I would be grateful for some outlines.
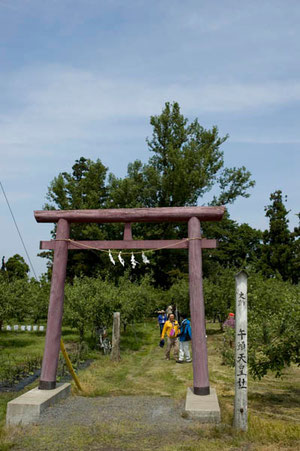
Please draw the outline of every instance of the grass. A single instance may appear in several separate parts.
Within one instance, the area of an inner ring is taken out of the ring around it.
[[[55,449],[69,450],[104,449],[121,450],[126,449],[149,450],[158,448],[164,451],[183,450],[191,451],[202,450],[297,450],[300,438],[300,369],[295,367],[287,368],[282,378],[276,378],[272,375],[268,375],[260,381],[249,380],[248,401],[249,416],[248,432],[242,433],[232,429],[234,394],[234,369],[223,365],[221,351],[223,337],[214,324],[208,324],[208,346],[210,381],[211,385],[216,387],[221,408],[222,420],[221,425],[198,425],[189,427],[188,433],[172,430],[167,438],[161,437],[146,424],[130,422],[130,419],[118,423],[104,424],[97,423],[91,426],[71,426],[58,438],[59,432],[46,427],[35,426],[27,429],[0,429],[0,450],[9,449]],[[192,365],[176,365],[174,361],[164,361],[164,351],[158,347],[159,333],[153,321],[135,326],[135,331],[129,325],[126,332],[122,334],[121,349],[122,360],[118,363],[111,362],[110,357],[100,355],[88,369],[79,372],[79,378],[84,390],[84,396],[146,395],[172,397],[180,403],[185,397],[187,387],[192,385]],[[17,394],[0,394],[0,416],[3,424],[6,403]],[[77,394],[77,388],[73,386],[73,395]],[[99,449],[99,443],[104,447]]]

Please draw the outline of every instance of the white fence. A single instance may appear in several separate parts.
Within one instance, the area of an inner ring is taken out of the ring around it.
[[[14,326],[9,325],[5,325],[3,326],[2,326],[1,330],[12,331],[23,331],[21,332],[27,331],[31,332],[31,331],[35,332],[40,331],[45,331],[45,326],[43,325],[12,325]]]

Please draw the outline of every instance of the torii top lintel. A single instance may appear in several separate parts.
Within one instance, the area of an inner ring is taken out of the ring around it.
[[[225,206],[208,207],[210,206],[200,207],[175,207],[141,208],[100,209],[72,210],[51,210],[35,211],[34,215],[37,222],[57,222],[61,219],[64,219],[71,223],[118,223],[141,222],[187,222],[192,217],[196,217],[201,221],[221,221],[225,211]]]

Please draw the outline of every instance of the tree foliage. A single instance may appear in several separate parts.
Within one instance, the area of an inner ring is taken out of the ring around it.
[[[164,207],[196,205],[200,197],[211,190],[213,186],[220,186],[220,197],[213,199],[214,204],[231,203],[239,196],[248,196],[247,190],[254,186],[254,181],[250,180],[251,175],[244,167],[238,168],[224,168],[224,155],[220,148],[229,136],[219,137],[218,129],[215,125],[210,129],[206,129],[200,125],[197,119],[189,124],[188,119],[181,114],[179,104],[175,102],[172,104],[166,103],[161,115],[151,116],[150,120],[153,130],[151,139],[146,139],[148,148],[154,155],[148,159],[148,163],[143,164],[138,160],[128,165],[128,172],[126,178],[117,178],[111,174],[109,182],[109,193],[112,204],[119,207]]]
[[[293,285],[278,278],[265,279],[261,274],[254,274],[249,277],[248,298],[248,303],[249,307],[248,312],[249,362],[252,375],[260,378],[264,376],[269,370],[273,371],[279,376],[287,365],[288,367],[291,363],[300,364],[299,354],[300,346],[300,289],[299,285]]]
[[[15,321],[18,323],[29,320],[36,323],[40,320],[45,320],[47,316],[48,303],[49,299],[50,285],[43,276],[40,281],[34,279],[20,278],[9,279],[6,274],[1,271],[0,274],[0,323],[4,325],[4,322]]]
[[[266,215],[269,219],[269,229],[263,233],[263,242],[261,259],[259,263],[259,267],[265,276],[270,277],[274,277],[279,273],[284,281],[288,280],[298,284],[299,279],[300,257],[299,248],[300,236],[298,228],[291,232],[288,226],[288,211],[283,202],[281,190],[277,190],[269,196],[271,203],[265,207]]]
[[[131,324],[142,320],[147,317],[154,311],[159,300],[159,290],[154,289],[148,277],[143,278],[140,283],[136,283],[130,280],[128,272],[120,280],[117,285],[106,279],[86,277],[75,277],[72,284],[67,284],[65,291],[65,307],[64,322],[78,330],[82,342],[87,331],[91,334],[97,328],[104,325],[108,327],[112,325],[113,312],[119,311],[123,325]]]
[[[5,264],[3,256],[2,262],[2,266],[1,271],[6,275],[9,280],[18,279],[27,279],[29,270],[29,267],[22,256],[18,254],[15,254],[15,255],[9,258]]]
[[[197,205],[200,198],[214,187],[218,187],[219,195],[210,201],[215,204],[232,203],[239,196],[247,197],[249,188],[254,186],[250,173],[244,168],[224,168],[224,156],[221,147],[228,137],[220,137],[216,126],[206,130],[196,119],[190,123],[181,113],[179,104],[175,102],[171,104],[166,102],[161,115],[151,116],[152,137],[147,139],[148,148],[152,155],[145,164],[138,160],[128,164],[127,176],[120,178],[110,173],[106,184],[106,169],[98,159],[95,163],[84,158],[76,161],[71,173],[61,173],[50,184],[47,196],[49,202],[44,208],[74,209],[83,208],[167,207]],[[159,253],[152,258],[153,275],[157,285],[166,287],[170,285],[173,273],[180,267],[184,273],[186,266],[186,257],[177,252],[172,254],[168,251]],[[76,275],[84,274],[94,276],[99,271],[105,276],[105,264],[103,258],[91,253],[78,251],[72,253],[68,266],[68,275],[70,280]],[[134,229],[135,237],[140,239],[161,238],[178,239],[187,236],[187,224],[135,224]],[[73,239],[122,239],[122,228],[118,225],[76,224],[72,226],[71,234]],[[137,272],[141,277],[146,274],[140,267]]]

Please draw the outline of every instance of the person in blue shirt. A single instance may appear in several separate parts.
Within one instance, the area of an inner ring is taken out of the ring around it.
[[[167,320],[167,316],[164,310],[162,310],[157,313],[159,313],[158,318],[158,322],[160,329],[160,336],[164,327],[164,325]]]
[[[187,315],[182,315],[180,316],[184,319],[183,320],[180,327],[179,342],[179,358],[176,363],[183,363],[185,358],[187,363],[191,362],[192,360],[190,355],[190,351],[189,342],[191,341],[192,337],[191,324],[189,320],[187,319]]]

